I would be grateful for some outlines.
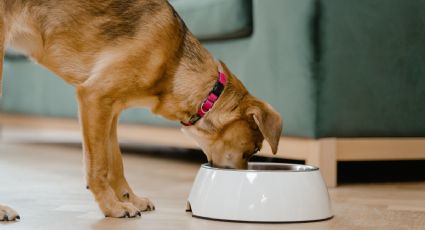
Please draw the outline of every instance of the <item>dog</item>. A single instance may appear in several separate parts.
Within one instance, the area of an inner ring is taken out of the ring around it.
[[[182,130],[196,141],[214,167],[245,169],[250,157],[261,149],[264,139],[270,144],[273,153],[277,152],[282,126],[282,118],[270,105],[252,96],[225,64],[215,59],[189,31],[182,20],[167,0],[104,0],[100,1],[70,0],[0,0],[0,35],[2,64],[6,44],[30,56],[34,61],[47,68],[75,87],[79,111],[79,119],[83,135],[83,150],[85,162],[87,187],[93,195],[105,217],[137,217],[144,211],[154,210],[154,204],[147,198],[136,195],[127,182],[123,172],[123,164],[117,138],[117,123],[120,112],[127,108],[136,106],[147,107],[154,113],[167,119],[182,122]],[[14,220],[20,218],[16,212],[5,206],[0,206],[0,220]]]

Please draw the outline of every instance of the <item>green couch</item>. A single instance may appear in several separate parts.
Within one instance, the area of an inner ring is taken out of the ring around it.
[[[330,137],[397,136],[425,136],[425,49],[425,3],[420,0],[401,1],[397,0],[358,1],[340,0],[202,0],[170,0],[193,32],[216,57],[223,60],[242,81],[253,94],[269,102],[280,112],[284,119],[284,135],[314,138]],[[1,100],[1,111],[6,112],[61,117],[76,117],[77,111],[73,88],[48,71],[13,53],[9,53],[5,59],[4,82],[4,96]],[[152,115],[149,111],[142,109],[130,109],[121,116],[123,122],[170,126],[179,126],[177,122],[166,121]]]
[[[317,87],[318,91],[316,121],[316,135],[323,137],[412,137],[425,136],[425,0],[379,0],[375,1],[365,0],[352,1],[348,0],[327,0],[321,2],[322,13],[321,20],[321,55],[317,75]]]

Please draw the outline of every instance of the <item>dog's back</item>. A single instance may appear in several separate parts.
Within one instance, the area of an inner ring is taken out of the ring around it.
[[[88,79],[93,72],[112,61],[119,61],[122,55],[130,56],[136,52],[148,54],[154,53],[162,58],[179,49],[180,42],[179,40],[184,32],[182,22],[176,19],[176,15],[166,0],[130,0],[126,1],[116,0],[93,1],[77,0],[60,1],[56,0],[39,1],[21,0],[0,0],[0,34],[1,44],[7,43],[13,47],[22,51],[36,61],[54,72],[70,84],[77,85]],[[146,56],[145,60],[151,60],[156,58]],[[3,58],[3,44],[0,51]],[[164,44],[170,45],[166,48]]]

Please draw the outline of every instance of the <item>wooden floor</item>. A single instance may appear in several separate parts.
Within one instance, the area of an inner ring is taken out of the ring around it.
[[[20,213],[22,221],[14,223],[0,224],[0,229],[98,229],[158,229],[162,230],[173,229],[219,230],[230,229],[234,230],[243,229],[379,229],[385,230],[394,229],[425,229],[425,183],[343,185],[330,191],[335,217],[329,221],[297,224],[253,224],[212,221],[194,218],[185,211],[186,200],[193,180],[199,167],[199,163],[156,157],[149,154],[124,154],[125,168],[130,183],[138,193],[150,197],[156,205],[157,211],[146,213],[139,219],[116,219],[104,218],[94,202],[90,192],[86,190],[83,177],[81,148],[77,147],[41,144],[15,144],[7,142],[0,142],[0,203],[12,206]]]

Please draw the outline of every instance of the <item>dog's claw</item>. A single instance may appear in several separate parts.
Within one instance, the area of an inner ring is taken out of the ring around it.
[[[124,215],[119,218],[134,218],[138,216],[140,217],[141,216],[141,212],[139,211],[137,211],[134,215],[130,215],[130,214],[127,210]]]
[[[15,218],[15,219],[20,220],[20,216],[18,214]]]
[[[153,205],[148,205],[147,209],[145,210],[148,211],[154,211],[155,210],[155,206]]]

